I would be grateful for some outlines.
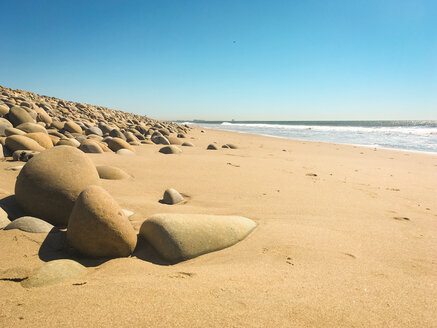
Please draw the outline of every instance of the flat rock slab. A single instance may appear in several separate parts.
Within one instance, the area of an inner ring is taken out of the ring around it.
[[[29,216],[25,216],[17,219],[8,224],[3,230],[7,230],[18,229],[22,231],[34,233],[47,233],[51,231],[54,227],[54,226],[47,222],[38,218],[33,217]]]
[[[21,285],[26,288],[39,287],[47,286],[57,284],[67,280],[75,279],[85,274],[87,269],[79,263],[72,260],[64,259],[52,261],[46,263],[41,267],[32,275],[27,279],[22,281]]]
[[[163,259],[171,263],[174,263],[193,258],[203,254],[223,249],[233,245],[244,239],[256,226],[255,222],[247,218],[239,216],[223,216],[196,214],[156,214],[144,221],[140,229],[140,235],[147,240]]]

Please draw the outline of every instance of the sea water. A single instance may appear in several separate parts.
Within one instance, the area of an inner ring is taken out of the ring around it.
[[[437,121],[431,121],[200,121],[182,122],[184,123],[193,124],[207,128],[264,135],[269,136],[302,140],[307,140],[337,143],[403,150],[437,153]]]

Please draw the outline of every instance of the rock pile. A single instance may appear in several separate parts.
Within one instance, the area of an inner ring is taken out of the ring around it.
[[[0,159],[4,153],[10,156],[17,150],[27,150],[37,152],[41,152],[54,146],[65,145],[77,148],[88,153],[115,152],[126,155],[125,148],[135,153],[135,145],[154,143],[159,144],[170,145],[169,138],[177,144],[177,137],[184,137],[189,130],[187,126],[171,123],[164,123],[142,116],[109,109],[104,107],[68,101],[51,97],[38,95],[30,92],[5,88],[0,86],[0,147]],[[11,160],[25,160],[25,157],[16,156]]]

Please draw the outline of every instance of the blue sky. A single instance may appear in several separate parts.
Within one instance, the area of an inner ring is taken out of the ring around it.
[[[36,1],[16,1],[1,1],[0,40],[0,85],[76,101],[100,105],[161,119],[309,120],[368,119],[437,119],[437,1],[403,1],[399,0],[359,1],[278,1],[272,0],[135,1]]]

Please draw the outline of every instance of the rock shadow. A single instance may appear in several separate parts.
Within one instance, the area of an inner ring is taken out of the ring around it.
[[[136,248],[132,256],[136,257],[140,259],[157,265],[168,266],[172,264],[162,259],[151,245],[143,238],[139,235],[138,234],[138,239]]]
[[[12,221],[20,217],[24,216],[28,215],[27,214],[18,204],[16,200],[15,195],[10,195],[0,199],[0,207],[8,214],[8,218]]]
[[[112,259],[110,258],[98,258],[96,259],[83,257],[68,245],[66,237],[66,231],[53,228],[47,235],[40,247],[38,255],[41,260],[45,262],[62,259],[68,259],[73,260],[81,264],[86,267],[95,267],[100,265]]]

